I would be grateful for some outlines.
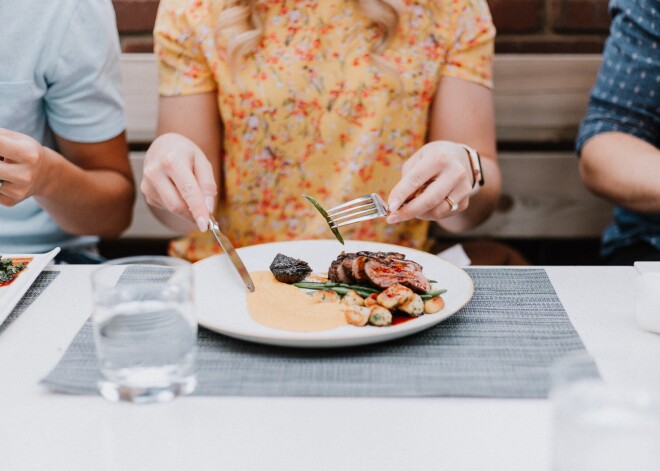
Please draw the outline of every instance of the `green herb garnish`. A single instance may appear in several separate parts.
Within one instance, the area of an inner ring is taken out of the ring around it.
[[[9,258],[2,258],[0,255],[0,284],[10,283],[17,275],[21,271],[26,268],[27,264],[21,263],[13,264],[13,260]]]
[[[307,195],[303,195],[321,214],[325,219],[334,235],[341,244],[344,245],[344,241],[337,227],[332,226],[332,220],[324,208],[312,197]]]

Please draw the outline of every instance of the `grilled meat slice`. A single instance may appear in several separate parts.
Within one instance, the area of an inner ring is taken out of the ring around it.
[[[347,253],[341,262],[341,265],[339,270],[343,275],[346,280],[345,283],[352,284],[356,282],[355,278],[353,276],[353,263],[357,256],[356,254],[352,253]]]
[[[338,258],[343,255],[341,255],[336,259],[332,261],[328,271],[328,280],[330,281],[343,283],[343,281],[340,281],[340,276],[341,278],[339,271],[338,271],[341,264],[341,263]],[[342,276],[343,274],[343,269],[341,274]]]
[[[331,264],[328,273],[328,279],[333,282],[350,284],[355,282],[352,276],[352,262],[358,255],[354,253],[346,253],[342,252]]]
[[[376,259],[384,263],[389,263],[393,260],[401,260],[405,259],[405,255],[394,252],[380,252],[360,251],[353,258],[351,276],[353,278],[354,282],[359,284],[374,285],[367,276],[364,268],[367,261],[371,259]]]
[[[394,284],[398,283],[409,288],[418,293],[424,293],[430,290],[430,284],[423,274],[421,265],[413,261],[405,259],[405,255],[394,252],[376,252],[363,251],[355,253],[342,253],[331,265],[328,275],[330,281],[342,283],[354,283],[384,289]]]
[[[400,253],[394,252],[379,252],[361,251],[356,254],[370,257],[378,259],[385,262],[388,262],[392,260],[405,260],[405,255]]]
[[[403,260],[391,259],[389,263],[374,259],[370,259],[365,265],[365,273],[372,285],[378,288],[385,289],[394,284],[400,284],[418,293],[427,293],[430,289],[430,284],[422,272],[421,266],[415,262],[408,260]]]
[[[370,283],[364,269],[365,264],[369,260],[368,256],[362,255],[358,254],[353,260],[352,265],[352,269],[351,274],[356,283],[369,285]]]

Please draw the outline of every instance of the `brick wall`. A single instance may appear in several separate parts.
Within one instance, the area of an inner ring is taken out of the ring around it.
[[[496,43],[496,52],[508,53],[600,53],[608,31],[609,19],[607,8],[608,0],[488,0],[498,32]],[[155,18],[158,0],[113,0],[117,16],[118,27],[122,38],[122,47],[125,52],[148,52],[152,50],[151,31]]]

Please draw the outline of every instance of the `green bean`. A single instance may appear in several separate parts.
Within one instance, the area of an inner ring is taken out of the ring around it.
[[[350,290],[357,292],[361,297],[365,298],[372,294],[381,292],[381,291],[373,288],[360,285],[354,285],[330,282],[304,282],[294,283],[293,285],[299,288],[303,289],[320,290],[329,289],[334,291],[341,295],[345,295]],[[445,293],[447,289],[440,289],[438,290],[432,290],[420,295],[423,300],[427,300]]]
[[[427,300],[440,295],[446,293],[447,289],[440,289],[438,290],[432,290],[420,295],[420,296],[423,300]]]
[[[344,241],[338,229],[334,224],[332,220],[324,208],[320,204],[320,203],[310,196],[306,195],[303,195],[320,213],[325,219],[330,227],[331,230],[339,242],[344,246]]]
[[[311,289],[331,289],[336,287],[340,288],[344,288],[351,289],[358,291],[359,290],[365,292],[374,293],[378,293],[379,290],[370,287],[359,285],[341,284],[343,283],[325,282],[324,283],[318,282],[304,282],[294,283],[294,285],[300,288]]]
[[[301,283],[294,283],[293,285],[299,288],[304,289],[320,290],[329,289],[334,291],[341,295],[345,295],[351,290],[357,292],[361,297],[365,298],[373,293],[377,293],[377,291],[369,288],[359,286],[339,284],[337,283],[299,282]]]
[[[335,284],[336,287],[339,287],[351,289],[358,291],[361,291],[371,293],[378,293],[382,290],[375,289],[370,287],[359,285],[339,284]]]

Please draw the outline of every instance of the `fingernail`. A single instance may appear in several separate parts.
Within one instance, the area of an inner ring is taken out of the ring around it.
[[[211,196],[207,196],[205,200],[207,208],[209,212],[209,213],[213,213],[214,208],[215,198]]]
[[[389,204],[389,208],[390,212],[395,212],[400,207],[401,203],[399,200],[393,199]]]
[[[399,218],[393,215],[389,215],[386,220],[389,224],[393,224],[399,222]]]
[[[197,220],[198,228],[203,232],[207,230],[208,229],[208,225],[205,220],[201,215]]]

